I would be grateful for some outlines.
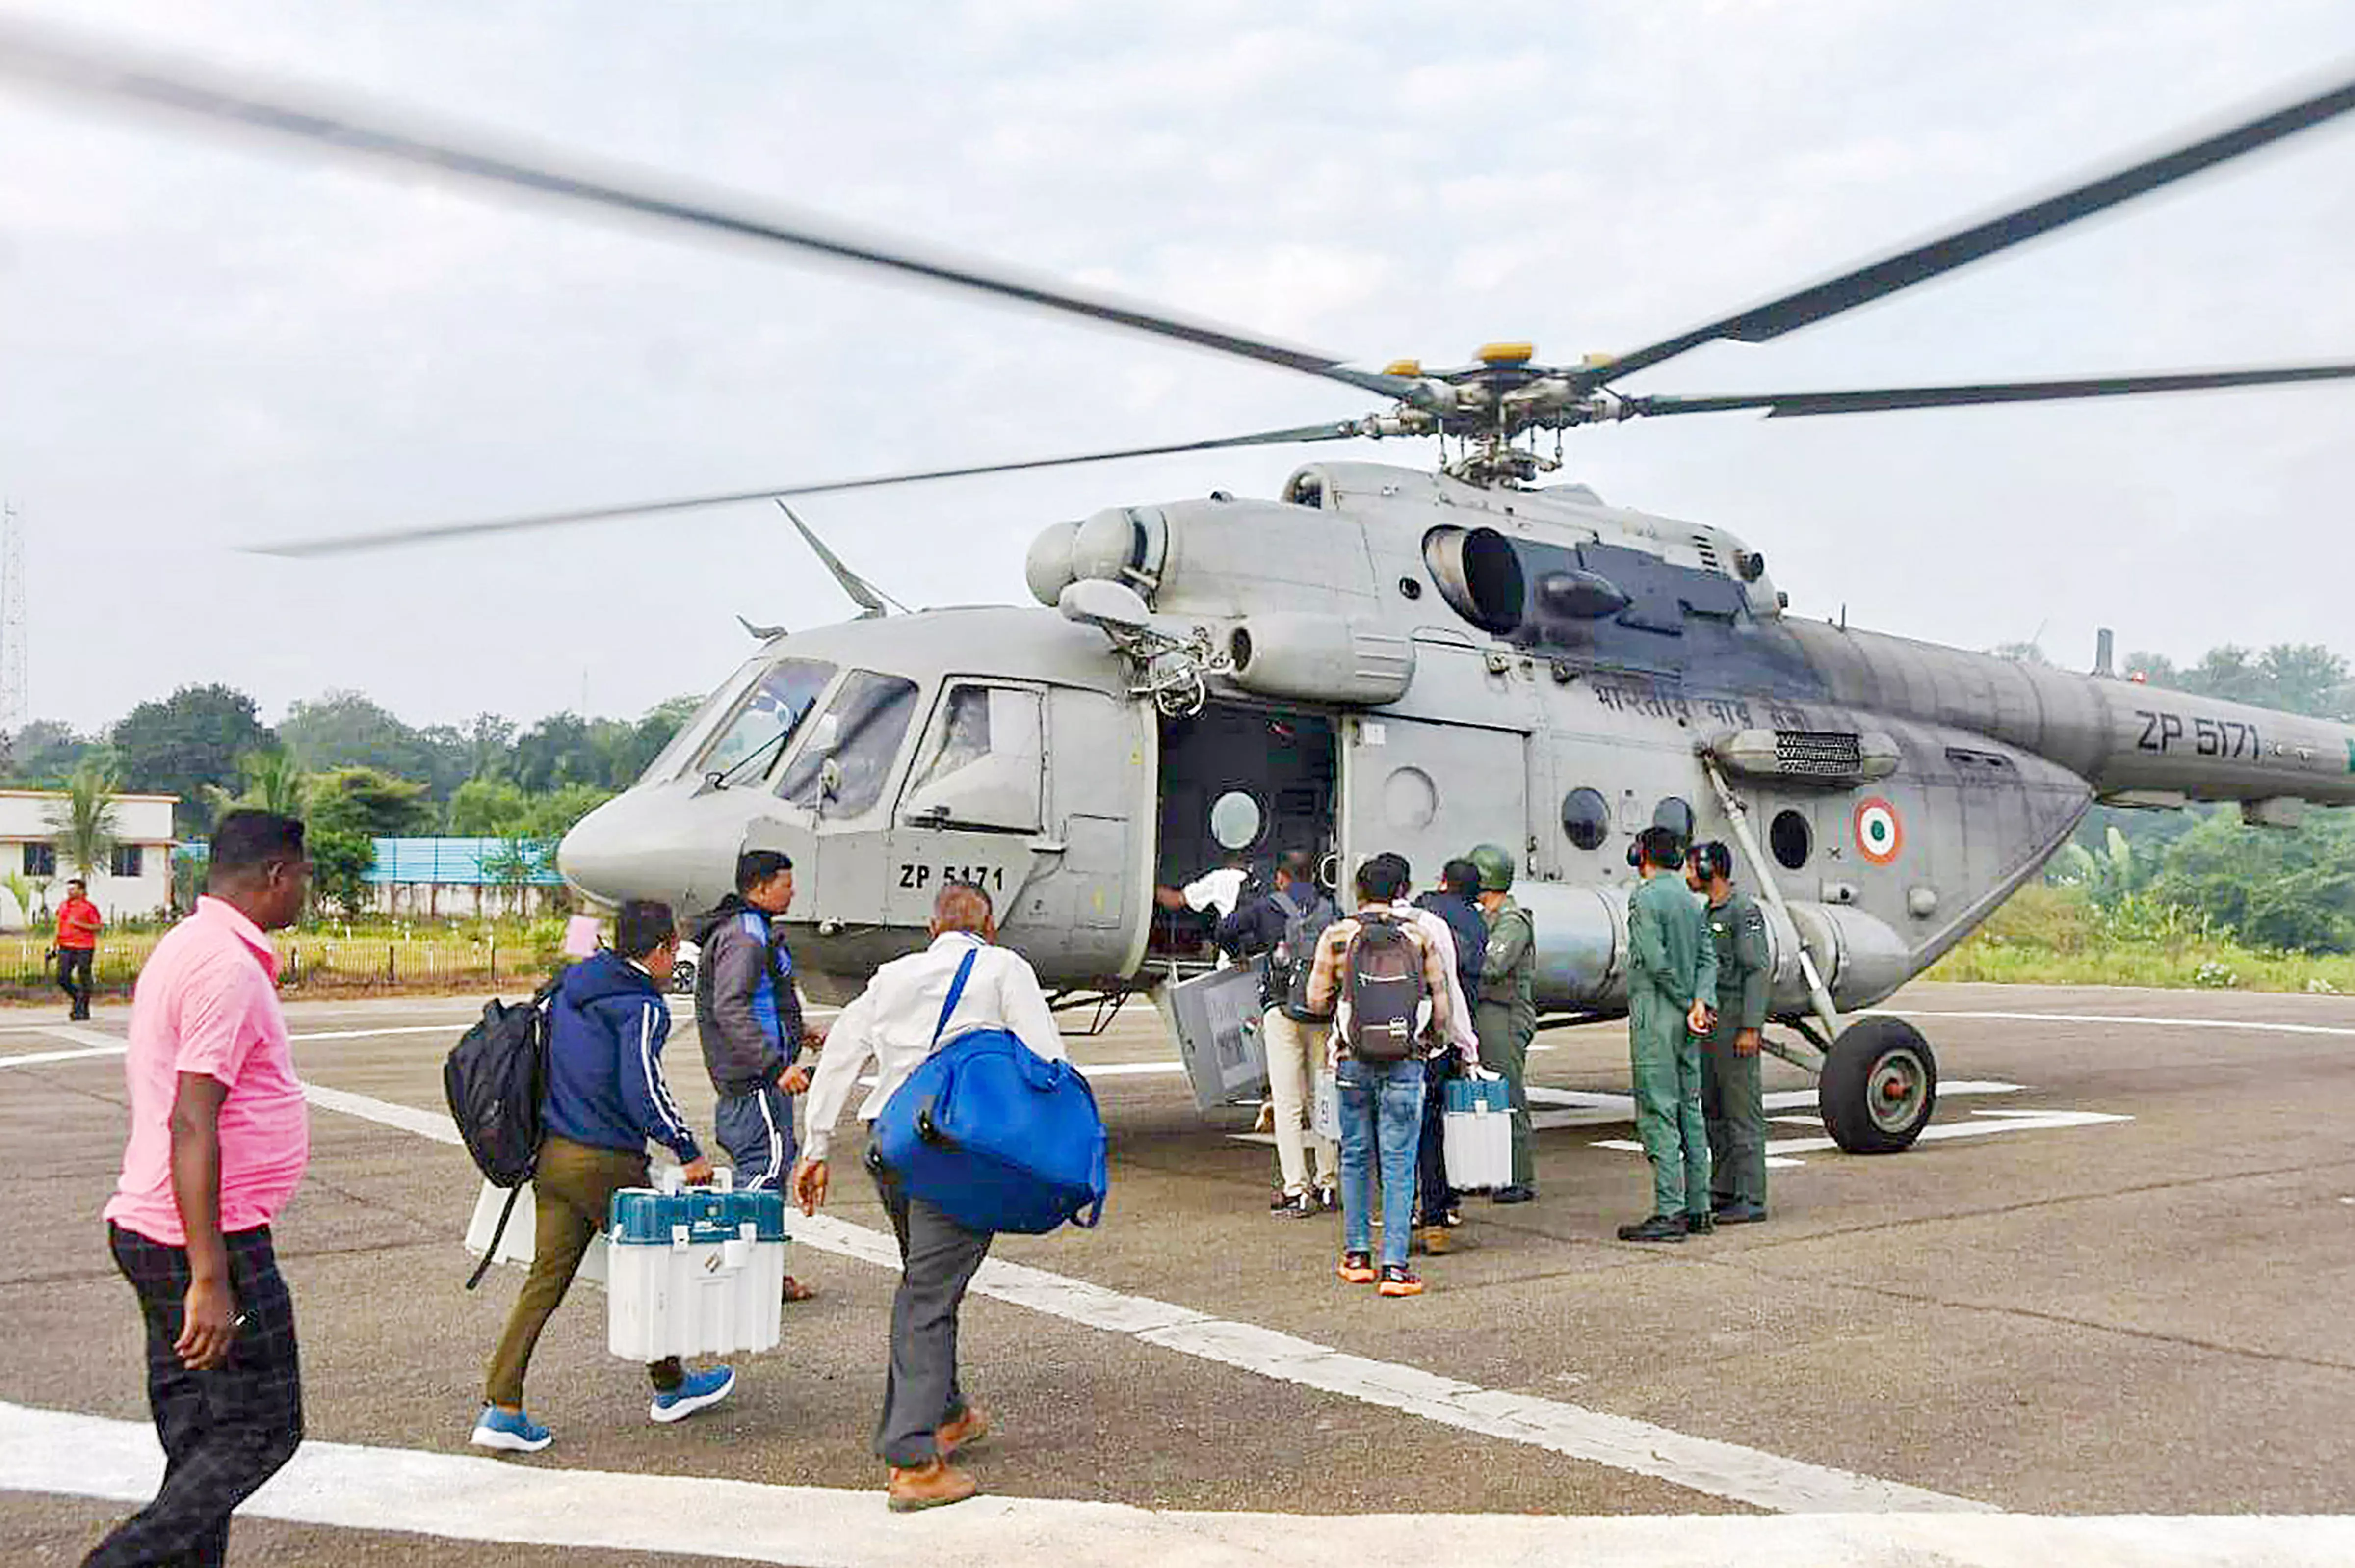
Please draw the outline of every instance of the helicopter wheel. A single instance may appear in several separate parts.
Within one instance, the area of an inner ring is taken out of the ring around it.
[[[1879,1017],[1862,1019],[1843,1031],[1833,1043],[1818,1078],[1818,1104],[1826,1130],[1843,1151],[1854,1154],[1898,1153],[1912,1146],[1931,1118],[1936,1104],[1937,1071],[1934,1056],[1925,1038],[1909,1023],[1898,1019]]]

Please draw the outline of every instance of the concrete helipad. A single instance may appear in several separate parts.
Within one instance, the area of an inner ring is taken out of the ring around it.
[[[1465,1561],[2337,1562],[2355,1560],[2355,1526],[2326,1516],[2355,1513],[2355,1159],[2339,1125],[2355,1106],[2355,1003],[2337,998],[1917,986],[1892,1003],[1930,1035],[1948,1086],[1932,1137],[1903,1157],[1856,1159],[1826,1148],[1798,1072],[1770,1064],[1777,1158],[1770,1223],[1660,1250],[1610,1240],[1648,1191],[1625,1117],[1625,1033],[1597,1027],[1540,1037],[1540,1200],[1513,1210],[1472,1201],[1464,1253],[1423,1264],[1428,1296],[1385,1302],[1331,1277],[1336,1223],[1267,1217],[1271,1151],[1249,1136],[1249,1111],[1199,1116],[1148,1008],[1073,1048],[1091,1065],[1114,1140],[1114,1204],[1101,1231],[1003,1242],[964,1317],[969,1382],[1001,1434],[975,1461],[991,1499],[918,1522],[885,1515],[869,1452],[891,1275],[879,1211],[846,1160],[834,1209],[803,1232],[792,1267],[823,1295],[790,1310],[780,1350],[741,1360],[737,1396],[680,1427],[651,1426],[638,1374],[602,1352],[602,1296],[584,1286],[551,1326],[532,1371],[528,1402],[559,1441],[530,1461],[477,1459],[464,1444],[486,1356],[518,1280],[504,1269],[469,1296],[460,1237],[478,1181],[440,1115],[440,1058],[474,1008],[450,1000],[293,1005],[299,1065],[316,1093],[312,1173],[278,1230],[302,1324],[312,1445],[247,1511],[240,1561],[474,1561],[482,1540],[548,1543],[544,1557],[502,1546],[502,1562],[648,1563],[678,1552],[787,1563],[993,1561],[1344,1562],[1422,1542]],[[0,1120],[20,1183],[0,1229],[0,1538],[11,1560],[71,1562],[154,1477],[131,1296],[107,1261],[98,1213],[120,1156],[122,1013],[85,1026],[0,1017]],[[672,1072],[690,1115],[708,1126],[710,1102],[687,1029]]]

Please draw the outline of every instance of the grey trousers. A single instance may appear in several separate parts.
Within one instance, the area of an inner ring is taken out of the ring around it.
[[[965,1290],[994,1242],[993,1233],[970,1231],[928,1202],[907,1196],[890,1172],[870,1158],[868,1166],[898,1240],[903,1270],[891,1311],[890,1358],[884,1404],[875,1439],[876,1453],[892,1467],[919,1467],[938,1456],[935,1434],[940,1426],[964,1414],[965,1406],[957,1374],[957,1316]]]

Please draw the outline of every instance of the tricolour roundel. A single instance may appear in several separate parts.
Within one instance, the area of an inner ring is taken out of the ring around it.
[[[1889,865],[1897,859],[1902,847],[1903,834],[1902,820],[1895,807],[1884,799],[1874,797],[1859,803],[1854,816],[1854,830],[1859,849],[1868,861],[1877,865]]]

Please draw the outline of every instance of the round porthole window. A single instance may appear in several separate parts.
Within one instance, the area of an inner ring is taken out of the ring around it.
[[[1773,817],[1769,832],[1770,848],[1776,861],[1785,869],[1795,871],[1804,869],[1810,858],[1812,850],[1812,829],[1806,816],[1795,810],[1785,809]]]
[[[1419,768],[1406,767],[1391,772],[1384,784],[1384,816],[1389,827],[1397,831],[1415,831],[1428,827],[1435,817],[1437,803],[1436,786],[1429,775]]]
[[[1662,800],[1656,808],[1652,825],[1668,829],[1689,846],[1696,825],[1692,807],[1682,798],[1671,796]]]
[[[1259,837],[1263,822],[1263,812],[1257,801],[1246,792],[1231,791],[1220,796],[1213,804],[1209,815],[1209,826],[1212,837],[1220,846],[1231,851],[1250,848]]]
[[[1606,841],[1610,827],[1610,807],[1604,797],[1595,789],[1582,787],[1570,792],[1562,803],[1561,822],[1564,832],[1573,845],[1583,850],[1596,850]]]

